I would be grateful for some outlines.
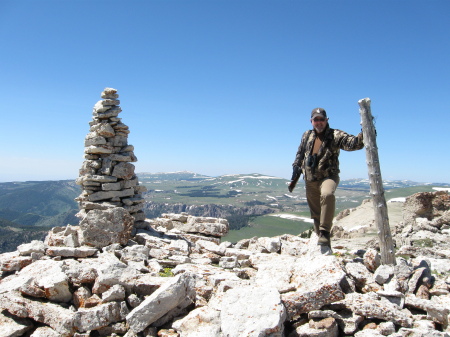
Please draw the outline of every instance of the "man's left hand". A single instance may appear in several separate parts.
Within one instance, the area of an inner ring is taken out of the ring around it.
[[[289,192],[290,192],[292,193],[296,185],[296,181],[291,181],[289,185],[288,184],[288,188]]]

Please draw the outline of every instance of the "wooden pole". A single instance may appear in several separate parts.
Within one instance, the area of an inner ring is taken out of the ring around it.
[[[368,97],[358,101],[360,108],[362,130],[364,139],[364,143],[366,150],[366,159],[368,167],[368,172],[370,184],[370,193],[372,198],[375,216],[375,222],[378,229],[378,233],[381,255],[381,263],[385,265],[395,265],[395,257],[394,248],[390,228],[387,208],[379,163],[378,150],[376,142],[376,133],[370,106],[371,101]]]

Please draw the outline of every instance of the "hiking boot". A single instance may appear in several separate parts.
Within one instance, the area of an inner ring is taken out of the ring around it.
[[[318,242],[318,245],[324,246],[328,246],[331,247],[330,232],[322,230],[320,230]]]

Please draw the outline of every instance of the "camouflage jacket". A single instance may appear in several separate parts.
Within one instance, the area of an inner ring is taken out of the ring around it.
[[[362,132],[356,136],[350,135],[343,131],[337,129],[333,129],[327,126],[325,130],[322,144],[318,152],[316,157],[312,156],[313,146],[317,135],[315,131],[307,131],[303,134],[301,142],[297,152],[293,166],[297,166],[301,168],[305,180],[310,181],[321,180],[328,177],[338,176],[339,172],[339,162],[338,158],[341,150],[350,151],[358,150],[364,147]],[[307,142],[304,147],[305,151],[303,157],[301,152],[303,142]]]

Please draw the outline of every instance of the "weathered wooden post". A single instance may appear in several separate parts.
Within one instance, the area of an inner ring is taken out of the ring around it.
[[[370,106],[371,101],[368,97],[358,101],[360,108],[362,130],[363,134],[366,151],[366,159],[368,167],[368,172],[370,184],[370,193],[372,198],[375,216],[375,222],[378,229],[379,242],[381,253],[381,263],[385,265],[395,265],[395,257],[394,248],[390,228],[387,208],[379,163],[378,150],[376,142],[376,133]]]

